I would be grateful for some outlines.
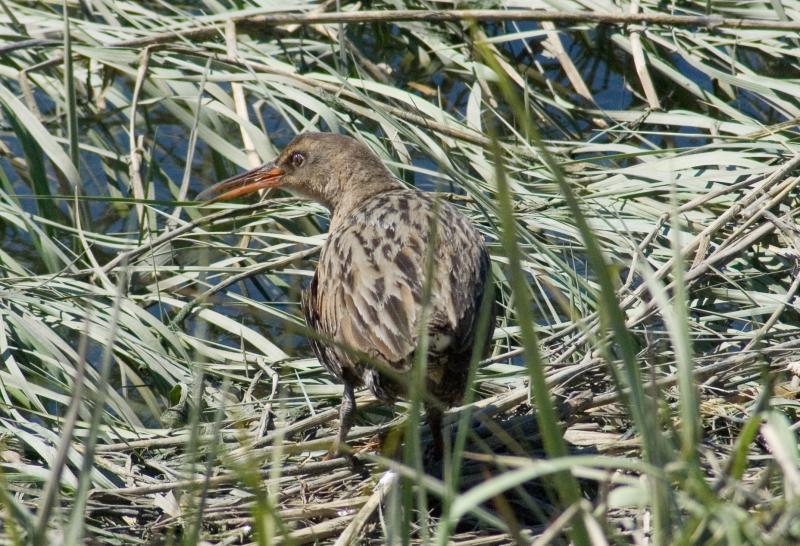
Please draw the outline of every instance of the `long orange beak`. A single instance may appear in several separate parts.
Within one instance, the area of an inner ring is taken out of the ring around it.
[[[268,163],[220,182],[198,194],[196,200],[210,203],[229,200],[248,194],[261,189],[272,188],[279,185],[284,171],[273,163]]]

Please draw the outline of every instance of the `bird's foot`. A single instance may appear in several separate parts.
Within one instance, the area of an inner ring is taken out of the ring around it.
[[[356,457],[356,453],[362,451],[362,449],[353,450],[348,444],[337,444],[339,445],[334,445],[322,459],[326,461],[330,461],[340,458],[344,458],[352,471],[359,473],[364,473],[365,468],[362,462]]]

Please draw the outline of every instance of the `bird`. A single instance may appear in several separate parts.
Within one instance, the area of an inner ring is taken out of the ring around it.
[[[483,236],[469,219],[453,205],[397,180],[373,151],[357,139],[337,133],[309,132],[297,134],[273,161],[213,185],[197,196],[198,201],[213,202],[237,198],[267,188],[280,188],[323,205],[331,212],[328,231],[313,278],[302,295],[302,308],[314,354],[324,368],[344,385],[338,427],[333,452],[347,457],[351,452],[346,440],[356,413],[355,389],[365,386],[378,400],[392,405],[398,397],[408,398],[410,376],[422,330],[423,308],[427,309],[427,363],[423,403],[432,438],[433,458],[440,461],[444,452],[442,426],[443,410],[462,403],[474,344],[480,339],[487,348],[494,330],[495,304],[489,303],[490,320],[478,321],[483,297],[491,293],[490,259]],[[433,225],[437,225],[434,244],[431,240]],[[428,256],[434,260],[426,270]]]

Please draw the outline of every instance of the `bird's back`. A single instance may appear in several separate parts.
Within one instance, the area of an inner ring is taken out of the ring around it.
[[[478,309],[489,278],[489,261],[482,238],[466,217],[445,201],[435,204],[432,197],[416,190],[400,189],[385,192],[370,198],[332,228],[322,253],[314,278],[304,299],[304,311],[308,325],[321,336],[311,343],[321,363],[337,377],[368,386],[378,398],[391,399],[403,392],[402,386],[380,374],[364,361],[377,360],[404,374],[411,368],[419,334],[425,278],[425,261],[429,252],[434,253],[429,323],[428,384],[430,389],[446,403],[454,404],[460,399],[476,330]],[[435,248],[431,251],[429,239],[433,223],[437,225]],[[480,335],[491,336],[494,324],[490,320],[491,327]]]

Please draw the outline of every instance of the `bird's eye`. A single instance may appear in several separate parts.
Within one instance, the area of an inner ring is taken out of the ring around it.
[[[293,152],[290,157],[291,162],[293,167],[297,168],[301,167],[304,163],[306,158],[304,154],[300,152]]]

